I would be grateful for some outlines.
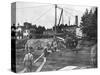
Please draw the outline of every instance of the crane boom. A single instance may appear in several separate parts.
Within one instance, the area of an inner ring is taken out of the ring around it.
[[[63,9],[62,7],[61,14],[59,20],[58,26],[60,24],[62,15],[63,15]]]

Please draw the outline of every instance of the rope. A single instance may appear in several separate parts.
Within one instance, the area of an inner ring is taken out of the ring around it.
[[[35,22],[39,21],[38,20],[49,12],[51,8],[50,8],[46,11],[36,19],[33,21]]]
[[[78,12],[79,13],[83,13],[79,10],[76,10],[72,8],[68,8],[64,6],[60,7],[62,6],[57,6],[61,9],[61,8],[65,9],[68,9],[70,11],[75,11],[77,13]]]
[[[64,11],[71,15],[73,16],[75,15],[73,15],[68,12],[67,11],[67,9],[66,11],[64,7],[57,6],[57,9],[58,7],[61,11],[63,8]]]
[[[76,16],[70,13],[64,9],[63,8],[64,11],[74,17]]]
[[[71,11],[75,11],[76,13],[79,12],[77,13],[82,13],[82,12],[78,10],[72,9],[65,7],[62,8],[67,9]]]
[[[21,9],[32,8],[38,8],[50,6],[51,5],[40,5],[38,6],[27,7],[17,8],[15,9]]]

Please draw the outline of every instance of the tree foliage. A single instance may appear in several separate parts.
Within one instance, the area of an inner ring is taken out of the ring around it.
[[[81,17],[81,29],[84,35],[85,33],[86,35],[89,39],[97,39],[97,8],[94,8],[94,11],[92,8],[89,12],[86,8],[86,10],[85,14]]]
[[[29,29],[30,31],[30,28],[33,34],[35,33],[38,34],[43,34],[43,30],[44,31],[47,29],[43,26],[32,25],[32,24],[28,22],[24,22],[24,26],[22,26],[26,29]],[[35,31],[34,32],[34,30],[35,30]]]

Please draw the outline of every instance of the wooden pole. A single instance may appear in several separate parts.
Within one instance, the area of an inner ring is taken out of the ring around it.
[[[63,14],[63,10],[62,8],[61,12],[58,25],[60,25],[61,19],[61,17],[63,22],[63,16],[62,18]]]
[[[43,58],[41,57],[45,54],[43,53],[33,62],[35,63],[41,58]]]
[[[63,18],[63,12],[62,13],[62,24],[64,24],[64,18],[63,20],[64,16]],[[62,10],[63,11],[63,7]]]
[[[42,63],[36,71],[36,72],[40,72],[46,62],[46,57],[43,57],[43,62]]]
[[[55,4],[55,34],[57,32],[56,28],[57,22],[57,4]]]

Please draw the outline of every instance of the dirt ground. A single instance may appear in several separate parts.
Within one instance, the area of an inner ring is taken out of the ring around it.
[[[59,52],[55,52],[50,54],[47,58],[47,60],[41,71],[53,71],[58,70],[66,66],[91,66],[90,63],[90,45],[89,47],[87,46],[83,46],[78,52],[78,53],[75,52],[70,49],[66,48],[61,49]],[[22,62],[23,62],[24,54],[25,56],[25,52],[22,48],[22,50],[16,49],[18,50],[16,54],[16,71],[18,72],[24,69],[24,66]],[[37,71],[36,70],[39,66],[43,60],[44,59],[40,59],[39,62],[38,62],[35,64],[33,64],[33,72]],[[34,60],[40,56],[36,53],[33,53],[34,57]]]

